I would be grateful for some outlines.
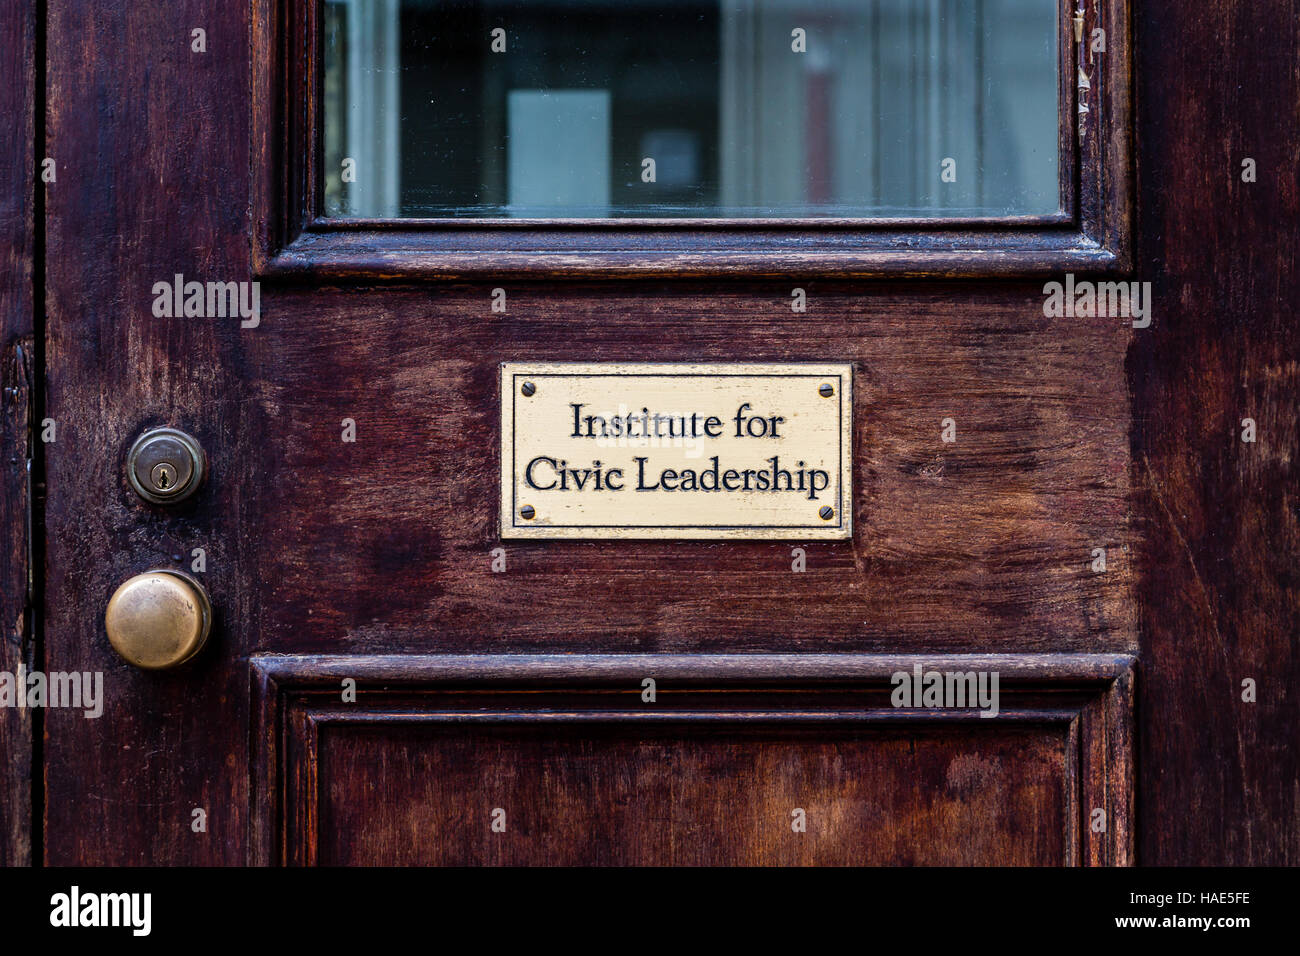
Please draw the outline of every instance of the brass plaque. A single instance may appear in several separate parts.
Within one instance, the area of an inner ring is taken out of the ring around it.
[[[616,538],[833,540],[851,537],[852,369],[848,364],[634,364],[504,363],[501,367],[501,526],[503,538]]]

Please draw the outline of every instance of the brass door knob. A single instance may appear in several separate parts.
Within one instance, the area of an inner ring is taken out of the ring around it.
[[[164,669],[177,666],[191,659],[203,646],[209,634],[212,615],[210,602],[204,587],[190,576],[178,571],[158,569],[135,575],[120,586],[109,600],[105,616],[107,635],[114,649],[129,663],[144,669]]]

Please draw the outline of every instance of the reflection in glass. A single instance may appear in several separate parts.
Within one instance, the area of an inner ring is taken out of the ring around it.
[[[326,0],[323,13],[324,205],[329,217],[753,218],[1036,215],[1059,211],[1057,0]]]

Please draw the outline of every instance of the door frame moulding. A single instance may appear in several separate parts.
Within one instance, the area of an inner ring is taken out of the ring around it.
[[[1134,722],[1134,657],[1121,654],[845,654],[255,655],[251,660],[252,725],[250,743],[251,811],[248,862],[252,865],[313,865],[318,861],[321,783],[319,760],[321,732],[343,726],[439,726],[600,723],[646,728],[671,723],[688,733],[715,726],[789,728],[814,724],[842,729],[903,724],[920,728],[1044,725],[1058,728],[1065,742],[1064,842],[1067,865],[1133,865],[1135,831]],[[893,708],[891,676],[919,665],[926,671],[997,671],[1000,676],[1000,710],[994,718],[983,718],[978,710]],[[641,680],[653,674],[658,698],[653,709],[640,704]],[[341,703],[340,688],[345,678],[356,680],[356,703]],[[453,701],[456,693],[474,693],[472,711]],[[1099,810],[1105,823],[1099,833],[1093,825]]]
[[[1058,0],[1060,213],[1035,217],[944,219],[331,219],[323,214],[321,164],[323,128],[321,0],[253,0],[251,209],[254,272],[260,278],[304,281],[521,278],[786,277],[869,278],[891,276],[971,278],[1130,271],[1133,209],[1130,0],[1098,0],[1079,4]],[[1105,30],[1105,53],[1090,52],[1093,31]]]

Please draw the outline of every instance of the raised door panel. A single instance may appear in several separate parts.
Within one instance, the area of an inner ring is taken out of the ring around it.
[[[1132,834],[1131,659],[1101,655],[898,657],[851,655],[587,656],[579,658],[414,655],[405,657],[259,657],[254,660],[254,692],[260,703],[253,764],[258,770],[255,858],[260,863],[465,865],[478,864],[794,865],[907,864],[1065,865],[1130,862]],[[999,673],[998,710],[892,707],[892,674],[925,671]],[[646,675],[656,675],[654,700],[645,699]]]

